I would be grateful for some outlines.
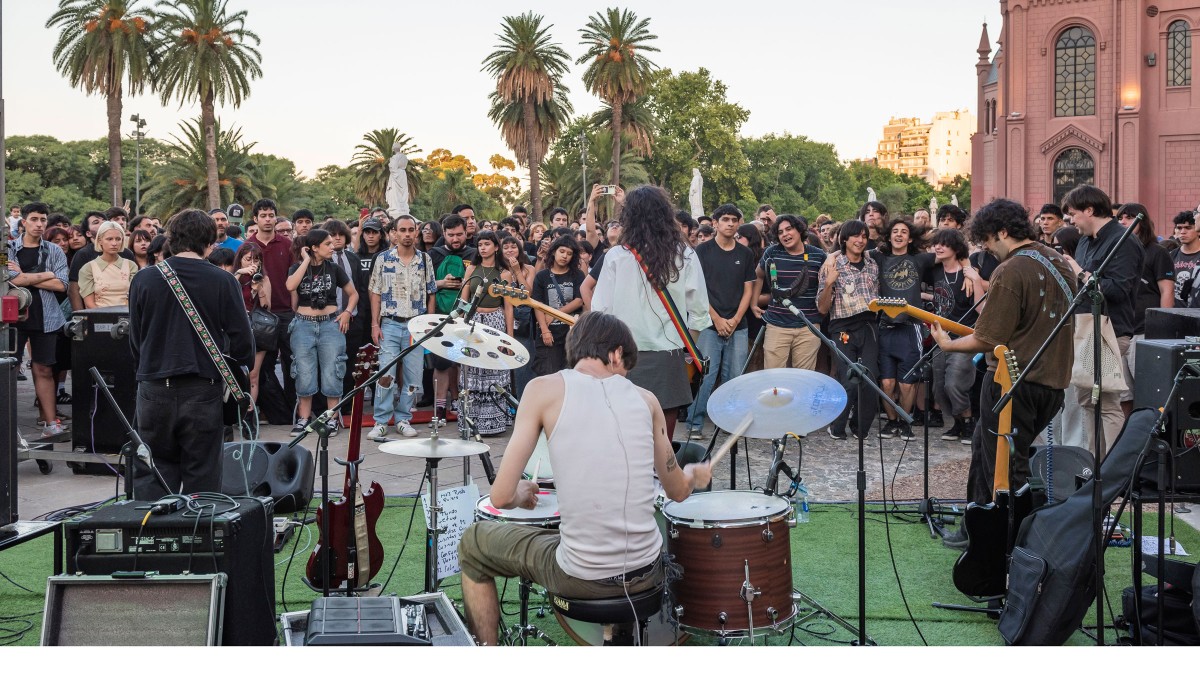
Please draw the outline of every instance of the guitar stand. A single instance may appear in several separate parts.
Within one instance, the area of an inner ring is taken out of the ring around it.
[[[949,604],[934,602],[931,606],[935,608],[956,611],[987,614],[993,620],[998,619],[1005,605],[1005,597],[1003,595],[994,597],[978,598],[970,598],[982,604],[987,604],[983,607],[967,605]]]

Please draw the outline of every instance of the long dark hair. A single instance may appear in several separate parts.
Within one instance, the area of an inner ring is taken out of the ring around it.
[[[503,237],[500,242],[500,259],[499,263],[503,265],[505,269],[508,269],[507,262],[503,255],[503,247],[510,244],[519,247],[517,261],[520,268],[524,268],[530,264],[528,256],[525,252],[524,243],[519,237],[510,234]]]
[[[436,244],[437,240],[441,238],[443,233],[442,225],[436,221],[431,220],[421,223],[418,227],[418,231],[417,244],[420,249],[427,252]],[[431,230],[434,234],[433,243],[426,245],[423,238],[423,232],[427,229]]]
[[[642,185],[626,193],[626,200],[620,219],[623,230],[622,239],[641,256],[641,261],[654,287],[663,288],[677,280],[683,267],[685,251],[688,245],[675,222],[675,214],[666,191],[658,186]]]
[[[1144,247],[1155,243],[1157,239],[1152,221],[1145,206],[1139,203],[1127,203],[1121,206],[1117,214],[1118,217],[1126,216],[1132,218],[1136,218],[1140,213],[1143,217],[1136,228],[1135,233]]]

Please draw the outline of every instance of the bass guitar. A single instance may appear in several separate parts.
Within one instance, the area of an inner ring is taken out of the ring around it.
[[[376,533],[376,525],[384,507],[384,490],[377,482],[372,482],[367,490],[362,490],[358,478],[358,466],[363,458],[359,455],[362,425],[364,391],[360,391],[352,400],[350,425],[346,461],[338,461],[346,466],[343,494],[338,500],[329,503],[329,533],[321,529],[324,523],[322,507],[318,507],[316,519],[319,531],[318,543],[310,555],[306,570],[308,580],[313,587],[323,587],[323,556],[331,557],[329,588],[336,588],[347,582],[349,588],[362,588],[367,586],[383,565],[384,549]],[[369,342],[357,352],[353,376],[356,387],[368,379],[377,362],[379,348]]]
[[[963,518],[963,526],[968,538],[968,547],[954,564],[952,577],[955,586],[963,594],[974,597],[987,597],[1003,595],[1006,590],[1007,559],[1015,539],[1016,530],[1032,509],[1031,491],[1027,489],[1014,493],[1010,488],[1010,461],[1012,422],[1012,400],[1001,410],[998,422],[993,501],[985,505],[969,503]],[[1005,346],[999,345],[993,350],[998,362],[994,380],[1000,385],[1002,394],[1008,392],[1019,375],[1015,354]]]
[[[527,290],[502,282],[494,282],[488,285],[488,294],[495,298],[503,298],[513,305],[522,305],[529,306],[571,326],[575,324],[576,320],[574,316],[565,313],[531,298]]]
[[[974,333],[973,328],[934,314],[920,308],[911,305],[902,298],[878,298],[872,300],[869,305],[869,309],[873,312],[883,312],[890,317],[895,318],[902,314],[906,314],[915,319],[928,323],[937,323],[944,331],[961,336],[966,336]]]

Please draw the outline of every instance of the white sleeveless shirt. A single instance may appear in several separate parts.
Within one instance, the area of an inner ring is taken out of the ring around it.
[[[655,501],[653,421],[649,408],[639,389],[619,374],[601,380],[568,368],[560,372],[565,387],[562,409],[548,444],[561,515],[560,542],[555,559],[566,574],[585,580],[598,580],[640,568],[654,561],[660,554],[662,539],[655,517]]]

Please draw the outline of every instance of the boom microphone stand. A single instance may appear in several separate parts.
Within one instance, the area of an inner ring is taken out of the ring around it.
[[[1058,334],[1073,317],[1076,307],[1082,304],[1085,294],[1091,297],[1091,313],[1093,317],[1093,386],[1091,394],[1093,402],[1093,434],[1096,450],[1093,459],[1093,534],[1096,563],[1094,584],[1098,595],[1096,605],[1097,645],[1104,646],[1104,562],[1103,557],[1106,538],[1102,530],[1103,521],[1102,506],[1102,479],[1099,465],[1102,459],[1100,449],[1103,445],[1102,395],[1103,385],[1101,370],[1103,340],[1101,330],[1101,321],[1104,299],[1099,283],[1102,273],[1116,253],[1144,219],[1144,215],[1139,214],[1115,243],[1072,300],[1067,310],[1010,388],[997,402],[993,409],[996,414],[1012,399],[1015,392]]]

